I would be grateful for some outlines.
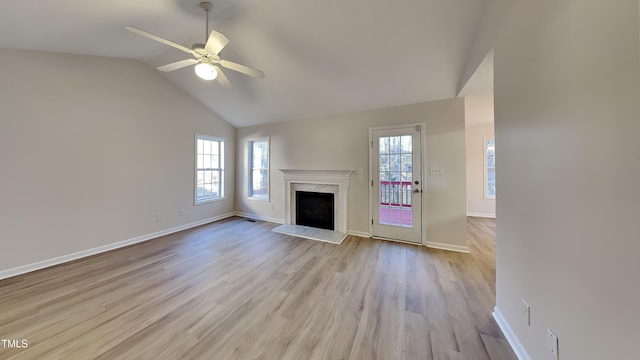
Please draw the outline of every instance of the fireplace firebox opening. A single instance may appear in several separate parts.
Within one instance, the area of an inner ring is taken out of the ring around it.
[[[334,193],[327,193],[304,191],[296,191],[295,193],[296,201],[296,224],[306,226],[330,230],[335,230],[334,209]]]

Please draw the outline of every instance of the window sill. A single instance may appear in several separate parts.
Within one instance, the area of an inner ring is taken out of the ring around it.
[[[263,202],[269,202],[270,200],[268,196],[264,197],[252,196],[247,197],[248,200],[258,201]]]
[[[201,205],[209,203],[222,201],[225,200],[225,197],[221,197],[217,198],[211,199],[196,201],[194,201],[194,205]]]

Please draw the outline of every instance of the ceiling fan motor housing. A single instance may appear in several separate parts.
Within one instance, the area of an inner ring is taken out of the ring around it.
[[[205,1],[201,2],[200,1],[199,5],[202,9],[208,12],[209,11],[212,9],[212,5],[211,2]]]
[[[197,44],[193,44],[192,49],[193,50],[201,54],[202,54],[206,53],[205,46],[205,44],[199,43],[195,43]]]

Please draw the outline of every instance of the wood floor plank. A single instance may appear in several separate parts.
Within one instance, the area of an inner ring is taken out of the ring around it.
[[[269,231],[277,224],[260,221],[250,222],[240,218],[231,218],[135,245],[0,281],[0,337],[4,339],[28,339],[28,348],[0,347],[0,359],[337,359],[514,360],[515,356],[490,315],[495,299],[495,220],[468,217],[467,224],[470,254],[461,254],[392,242],[349,236],[339,245],[316,242]]]
[[[496,337],[483,334],[480,334],[482,340],[492,360],[512,360],[513,358],[510,351],[510,347],[506,340],[501,338]]]

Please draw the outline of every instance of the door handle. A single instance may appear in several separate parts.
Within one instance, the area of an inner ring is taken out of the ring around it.
[[[419,189],[414,189],[413,193],[419,193],[422,191]]]

